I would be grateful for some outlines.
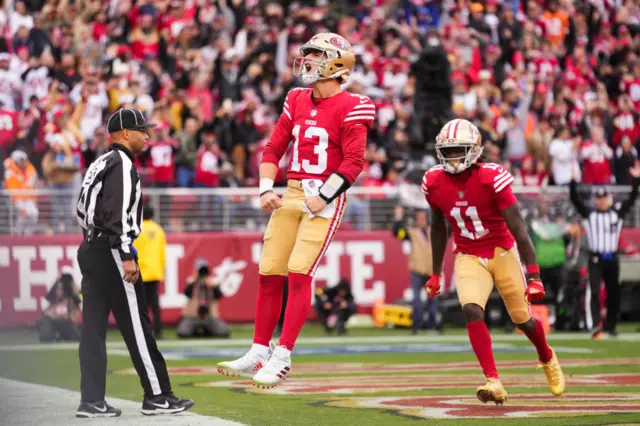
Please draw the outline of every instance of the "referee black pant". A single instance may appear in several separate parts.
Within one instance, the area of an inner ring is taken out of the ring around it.
[[[141,382],[146,397],[172,392],[164,358],[158,349],[153,335],[144,295],[144,290],[141,277],[135,284],[126,282],[122,279],[123,273],[122,261],[117,250],[111,248],[107,238],[99,237],[94,241],[90,242],[86,240],[80,245],[78,252],[78,261],[82,273],[83,323],[79,351],[81,374],[81,397],[84,402],[105,401],[107,359],[106,340],[109,312],[113,313]]]
[[[591,314],[593,322],[593,328],[599,327],[600,319],[600,285],[604,279],[607,298],[607,316],[602,328],[606,331],[612,332],[616,330],[620,307],[620,299],[621,295],[619,277],[619,259],[617,255],[613,254],[607,257],[601,256],[599,254],[591,253],[589,263],[590,302]]]

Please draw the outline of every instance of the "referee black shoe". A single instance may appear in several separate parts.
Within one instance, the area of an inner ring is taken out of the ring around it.
[[[143,401],[141,412],[145,415],[151,415],[174,414],[180,413],[194,406],[195,402],[190,399],[180,399],[172,393],[167,395],[158,395],[151,398],[145,397]]]
[[[81,402],[81,403],[77,410],[76,415],[77,418],[95,418],[114,417],[118,417],[122,414],[122,410],[109,405],[105,401],[101,402],[93,403],[85,402]]]

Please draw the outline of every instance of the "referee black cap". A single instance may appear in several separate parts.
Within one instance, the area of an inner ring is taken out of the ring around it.
[[[606,187],[602,186],[600,187],[598,187],[595,192],[596,197],[603,197],[609,195],[609,193]]]
[[[126,129],[131,130],[142,130],[156,126],[156,124],[148,123],[146,121],[143,114],[138,110],[132,109],[121,108],[110,117],[107,124],[107,129],[109,133],[115,133]]]

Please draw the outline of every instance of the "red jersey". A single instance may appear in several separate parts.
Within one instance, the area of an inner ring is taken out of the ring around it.
[[[219,186],[220,180],[219,172],[220,172],[221,159],[219,154],[210,149],[206,149],[203,145],[198,152],[196,162],[196,168],[194,178],[195,183],[202,186],[213,187]]]
[[[640,138],[640,127],[638,124],[638,117],[636,113],[631,111],[629,112],[621,112],[613,118],[613,123],[614,127],[613,142],[614,147],[617,147],[620,143],[622,137],[626,135],[630,137],[633,144],[639,136]]]
[[[530,62],[529,67],[530,72],[532,72],[536,74],[538,78],[542,80],[545,79],[547,74],[550,74],[554,76],[560,71],[559,63],[556,57],[552,55],[548,56],[542,56],[542,55],[535,58]]]
[[[282,113],[271,137],[263,153],[262,162],[277,165],[287,149],[290,141],[294,141],[287,177],[291,179],[319,179],[323,181],[332,173],[337,172],[353,184],[363,168],[367,133],[375,118],[375,106],[368,97],[354,94],[344,91],[329,98],[312,99],[312,89],[293,89],[287,94]]]
[[[149,158],[147,162],[148,169],[151,169],[150,180],[156,183],[174,183],[175,169],[174,156],[175,148],[169,143],[165,141],[158,141],[149,147]]]
[[[512,205],[517,201],[511,190],[512,176],[502,166],[492,163],[479,163],[459,174],[448,174],[441,165],[433,167],[425,173],[422,184],[422,189],[430,206],[442,211],[452,228],[455,246],[454,251],[489,259],[493,258],[495,247],[501,247],[507,251],[514,246],[514,240],[500,211]]]
[[[586,184],[597,184],[602,185],[607,184],[611,184],[612,176],[611,160],[613,159],[613,151],[606,143],[598,144],[589,141],[582,145],[580,152],[580,157],[583,163],[583,169],[582,182]]]
[[[0,109],[0,146],[3,146],[15,141],[17,135],[18,129],[18,114],[20,113],[4,109]]]

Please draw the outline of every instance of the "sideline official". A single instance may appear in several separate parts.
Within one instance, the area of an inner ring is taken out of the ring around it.
[[[154,339],[146,306],[142,282],[133,241],[140,233],[142,210],[140,180],[134,161],[134,155],[141,153],[148,138],[147,129],[155,125],[146,123],[141,111],[121,108],[108,119],[107,128],[113,141],[108,152],[95,160],[86,172],[77,205],[77,218],[83,229],[84,239],[78,250],[78,261],[82,273],[83,323],[79,352],[81,373],[81,402],[75,417],[118,417],[122,411],[107,404],[105,400],[107,355],[105,342],[109,313],[113,313],[145,392],[141,412],[146,415],[179,413],[193,406],[193,400],[178,399],[172,392],[166,365]]]
[[[617,336],[616,329],[620,307],[620,267],[618,253],[619,240],[624,218],[634,204],[638,194],[638,188],[640,184],[640,164],[630,170],[632,178],[632,192],[628,199],[621,204],[613,205],[611,198],[605,187],[600,187],[596,189],[595,210],[586,207],[577,191],[575,179],[570,182],[570,197],[578,212],[583,217],[583,225],[586,230],[590,254],[589,265],[589,286],[586,291],[590,294],[590,319],[587,315],[587,324],[593,331],[592,337],[597,340],[601,338],[604,330],[613,337]],[[600,324],[600,284],[604,279],[607,297],[607,317],[602,327]]]

